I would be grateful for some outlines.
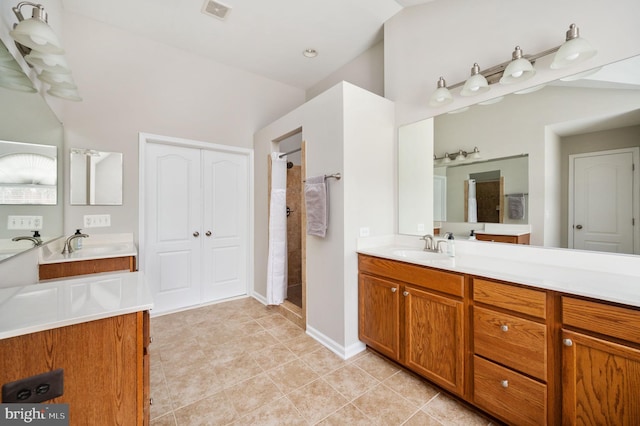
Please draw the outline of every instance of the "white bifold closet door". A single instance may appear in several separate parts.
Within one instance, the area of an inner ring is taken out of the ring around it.
[[[148,143],[145,151],[145,273],[152,291],[156,313],[164,312],[247,294],[248,242],[248,157],[241,154],[159,144]]]

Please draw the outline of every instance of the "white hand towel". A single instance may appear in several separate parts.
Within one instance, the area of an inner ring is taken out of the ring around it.
[[[327,187],[324,175],[322,176],[311,177],[306,179],[304,188],[307,224],[306,229],[307,234],[325,238],[328,225],[328,204]]]

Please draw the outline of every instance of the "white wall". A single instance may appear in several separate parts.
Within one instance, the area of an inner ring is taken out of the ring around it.
[[[640,26],[636,24],[640,12],[640,3],[636,0],[616,0],[612,2],[593,0],[542,0],[534,2],[491,0],[472,2],[464,0],[437,0],[429,3],[404,9],[385,23],[385,96],[396,102],[397,124],[402,125],[515,90],[512,86],[496,87],[483,95],[456,101],[448,106],[438,110],[428,106],[428,98],[435,88],[438,78],[442,75],[450,86],[467,78],[474,61],[485,69],[510,59],[511,53],[516,45],[521,46],[525,53],[536,53],[560,45],[570,24],[576,23],[584,37],[598,50],[597,56],[574,68],[574,73],[640,54]],[[562,70],[552,72],[548,70],[535,76],[531,83],[555,80],[567,72]]]
[[[342,81],[346,81],[380,96],[384,96],[384,41],[381,41],[324,79],[307,89],[306,94],[306,99],[309,100],[332,87]]]
[[[298,128],[302,127],[302,140],[306,142],[306,164],[307,176],[341,173],[343,177],[339,182],[330,178],[330,209],[329,228],[325,239],[312,236],[307,237],[306,257],[307,273],[307,332],[344,357],[361,347],[357,337],[357,259],[355,247],[360,227],[368,227],[372,236],[392,234],[394,223],[395,160],[393,152],[394,116],[393,103],[347,83],[340,83],[256,133],[254,146],[256,159],[255,178],[255,297],[266,300],[267,222],[267,157],[280,137]]]
[[[89,233],[135,232],[137,240],[138,206],[138,133],[143,132],[247,148],[252,146],[254,132],[276,118],[304,102],[304,91],[191,54],[65,11],[64,34],[67,57],[84,101],[77,103],[64,103],[63,117],[66,131],[65,156],[70,147],[87,148],[124,153],[124,206],[67,206],[65,216],[65,229],[67,233],[81,227],[83,214],[111,214],[111,227],[85,230]],[[65,173],[65,187],[68,188],[68,169]],[[68,205],[68,192],[64,198]]]

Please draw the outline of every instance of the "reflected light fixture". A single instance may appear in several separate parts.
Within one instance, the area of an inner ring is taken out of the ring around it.
[[[64,50],[58,38],[51,28],[48,24],[48,16],[42,5],[24,1],[12,8],[19,21],[10,32],[11,37],[17,42],[30,49],[44,53],[59,54],[63,54]],[[32,6],[32,17],[25,20],[20,9],[24,6]]]
[[[523,54],[520,46],[516,46],[512,56],[513,61],[509,63],[504,71],[502,76],[499,80],[501,84],[511,84],[521,82],[529,79],[535,75],[536,71],[530,61],[523,57]]]
[[[451,154],[447,152],[441,157],[437,157],[434,153],[433,161],[434,159],[434,164],[448,164],[454,161],[457,162],[461,162],[465,161],[469,159],[477,160],[482,158],[479,151],[478,147],[474,147],[472,151],[469,152],[461,149]]]
[[[437,83],[437,89],[433,93],[431,97],[429,102],[431,106],[442,106],[450,103],[454,100],[450,92],[446,86],[446,82],[441,75]]]
[[[471,76],[465,81],[448,86],[444,82],[444,78],[440,78],[436,91],[430,96],[429,105],[435,107],[447,105],[453,101],[453,97],[450,99],[445,97],[440,89],[448,89],[449,95],[453,94],[452,90],[461,86],[460,95],[465,97],[478,95],[489,90],[492,84],[498,83],[507,85],[523,82],[533,77],[539,69],[534,68],[536,60],[555,53],[553,61],[550,68],[555,69],[567,67],[584,61],[596,55],[597,51],[585,40],[579,36],[579,29],[575,24],[571,24],[566,34],[566,43],[532,55],[525,55],[519,45],[512,53],[512,59],[487,69],[481,71],[476,62],[471,71]],[[527,93],[527,88],[514,93]],[[544,87],[540,85],[536,89]],[[487,105],[491,103],[483,103]]]
[[[550,67],[554,69],[566,68],[567,67],[584,61],[596,55],[597,50],[592,47],[589,42],[579,36],[579,29],[575,24],[571,24],[569,29],[566,33],[566,41],[558,50]]]
[[[475,96],[481,93],[483,93],[489,90],[488,82],[485,76],[480,73],[479,64],[475,63],[471,69],[471,75],[466,81],[460,93],[461,96]]]
[[[33,50],[23,58],[26,62],[35,67],[52,72],[66,74],[70,74],[71,71],[63,55],[47,54]]]

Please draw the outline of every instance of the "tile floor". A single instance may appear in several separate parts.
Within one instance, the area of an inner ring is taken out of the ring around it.
[[[491,425],[490,421],[465,407],[428,384],[369,351],[364,352],[345,361],[315,341],[274,309],[266,307],[250,297],[159,317],[151,318],[151,335],[155,338],[151,348],[151,425],[375,425]]]

